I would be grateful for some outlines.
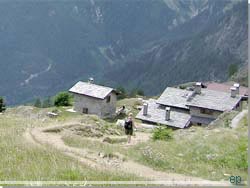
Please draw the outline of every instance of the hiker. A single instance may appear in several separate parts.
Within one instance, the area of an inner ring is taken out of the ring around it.
[[[124,114],[125,114],[125,106],[124,105],[119,109],[118,110],[116,113],[117,115]]]
[[[131,112],[128,117],[125,121],[125,126],[124,124],[125,132],[126,136],[127,134],[128,140],[127,138],[127,143],[130,144],[131,140],[131,135],[132,137],[134,128],[136,128],[135,124],[132,117],[133,115]]]
[[[125,113],[125,107],[124,104],[120,110],[120,113],[123,114]]]

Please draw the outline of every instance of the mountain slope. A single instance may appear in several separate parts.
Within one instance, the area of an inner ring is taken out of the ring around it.
[[[51,96],[61,90],[66,90],[79,80],[85,80],[92,75],[98,83],[114,86],[123,85],[127,88],[139,87],[145,90],[148,95],[159,92],[167,85],[187,81],[193,72],[188,67],[197,65],[185,53],[191,54],[194,60],[208,61],[201,66],[207,70],[209,61],[205,56],[214,56],[214,66],[224,68],[229,64],[224,62],[224,56],[227,56],[228,61],[235,58],[235,63],[241,64],[245,60],[246,52],[237,47],[246,36],[245,29],[246,14],[231,11],[236,6],[243,7],[244,3],[226,0],[221,1],[213,0],[152,0],[142,1],[120,0],[99,1],[95,0],[83,1],[73,0],[71,1],[49,1],[1,2],[0,11],[0,96],[4,96],[8,104],[18,104],[30,101],[37,97]],[[223,34],[222,29],[227,28],[225,24],[229,24],[227,32],[235,34],[235,27],[240,28],[237,37],[232,37],[228,34],[221,38]],[[217,45],[223,55],[217,56],[217,51],[210,50],[207,55],[205,51],[212,45]],[[194,79],[206,79],[211,78],[200,73]],[[181,76],[177,79],[170,75],[169,70],[175,76],[179,71]],[[224,72],[217,72],[215,78],[219,73],[224,74],[218,79],[226,79]],[[199,37],[207,37],[208,43],[204,43]],[[204,50],[193,48],[200,45],[204,46]],[[150,83],[143,83],[146,78],[151,79]],[[159,87],[154,87],[159,81],[163,85]],[[200,53],[204,53],[204,58],[198,57]],[[158,79],[163,78],[168,81],[162,82]],[[184,46],[190,47],[189,51],[185,50]],[[230,15],[234,15],[234,19],[230,19]],[[232,49],[228,52],[223,49]],[[225,20],[220,22],[218,18]],[[237,21],[242,18],[242,22]],[[241,48],[245,48],[243,43]],[[208,71],[213,71],[210,67]]]
[[[118,67],[107,74],[108,80],[114,75],[118,84],[123,84],[127,85],[131,88],[137,87],[141,89],[144,89],[147,94],[154,95],[162,91],[166,86],[178,84],[182,82],[215,80],[216,81],[224,81],[228,79],[228,69],[231,64],[237,64],[244,67],[247,63],[247,23],[246,19],[247,9],[244,2],[235,5],[229,10],[222,12],[214,18],[199,32],[180,40],[157,42],[148,48],[141,56],[134,60],[128,61],[122,68]],[[209,8],[205,12],[184,25],[182,26],[191,25],[199,21],[200,19],[208,14]]]

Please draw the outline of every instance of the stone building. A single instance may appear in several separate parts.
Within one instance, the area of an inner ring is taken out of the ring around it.
[[[145,103],[142,110],[138,114],[136,118],[141,120],[145,122],[155,123],[167,125],[174,128],[183,128],[187,127],[192,124],[204,125],[208,125],[213,121],[221,114],[226,111],[235,110],[240,111],[242,107],[242,102],[243,96],[239,92],[240,88],[239,84],[234,84],[229,90],[229,92],[225,92],[212,90],[206,88],[202,88],[202,83],[196,83],[192,90],[181,89],[168,87],[157,100],[150,100]]]
[[[117,94],[119,94],[112,88],[106,87],[94,84],[90,82],[84,82],[80,81],[74,85],[69,91],[69,92],[73,93],[74,97],[74,110],[81,113],[86,114],[95,114],[102,118],[107,117],[111,117],[115,115],[116,109]]]

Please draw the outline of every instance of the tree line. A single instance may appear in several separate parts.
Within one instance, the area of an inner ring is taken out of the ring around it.
[[[119,94],[118,96],[118,100],[126,98],[133,98],[137,96],[143,96],[145,95],[143,90],[141,89],[135,88],[129,91],[127,91],[124,87],[120,86],[119,85],[116,89],[116,90]]]
[[[59,107],[60,106],[70,106],[72,102],[72,97],[73,99],[72,95],[71,95],[67,92],[59,92],[56,96],[52,97],[48,97],[43,100],[42,100],[39,98],[35,99],[35,101],[33,105],[38,108],[47,108],[55,106]]]
[[[3,97],[0,96],[0,113],[4,112],[6,109],[6,107]]]
[[[44,99],[38,98],[35,99],[32,105],[38,108],[47,108],[55,106],[59,107],[60,106],[68,106],[72,105],[73,97],[72,95],[67,92],[59,92],[56,96],[52,97],[48,97]],[[129,93],[124,87],[120,86],[115,90],[119,93],[118,98],[118,100],[124,99],[124,98],[140,96],[144,96],[144,91],[140,89],[132,89]],[[4,101],[3,97],[0,96],[0,113],[5,111],[6,109],[5,101]]]

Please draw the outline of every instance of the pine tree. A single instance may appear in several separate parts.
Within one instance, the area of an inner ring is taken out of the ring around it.
[[[228,76],[231,77],[236,73],[238,72],[238,65],[236,64],[230,64],[228,68]]]
[[[145,95],[143,90],[142,89],[138,89],[137,92],[138,95],[140,96],[144,96]]]
[[[119,100],[122,99],[126,98],[127,94],[127,93],[124,87],[120,86],[118,87],[117,87],[116,91],[119,93],[118,98]]]
[[[5,102],[4,104],[4,100],[1,96],[0,98],[0,112],[4,112],[6,109]]]
[[[38,108],[41,108],[42,106],[41,100],[38,98],[35,100],[34,106]]]
[[[44,108],[48,108],[52,106],[53,106],[53,104],[51,98],[52,97],[50,97],[46,98],[43,102],[42,107]]]

